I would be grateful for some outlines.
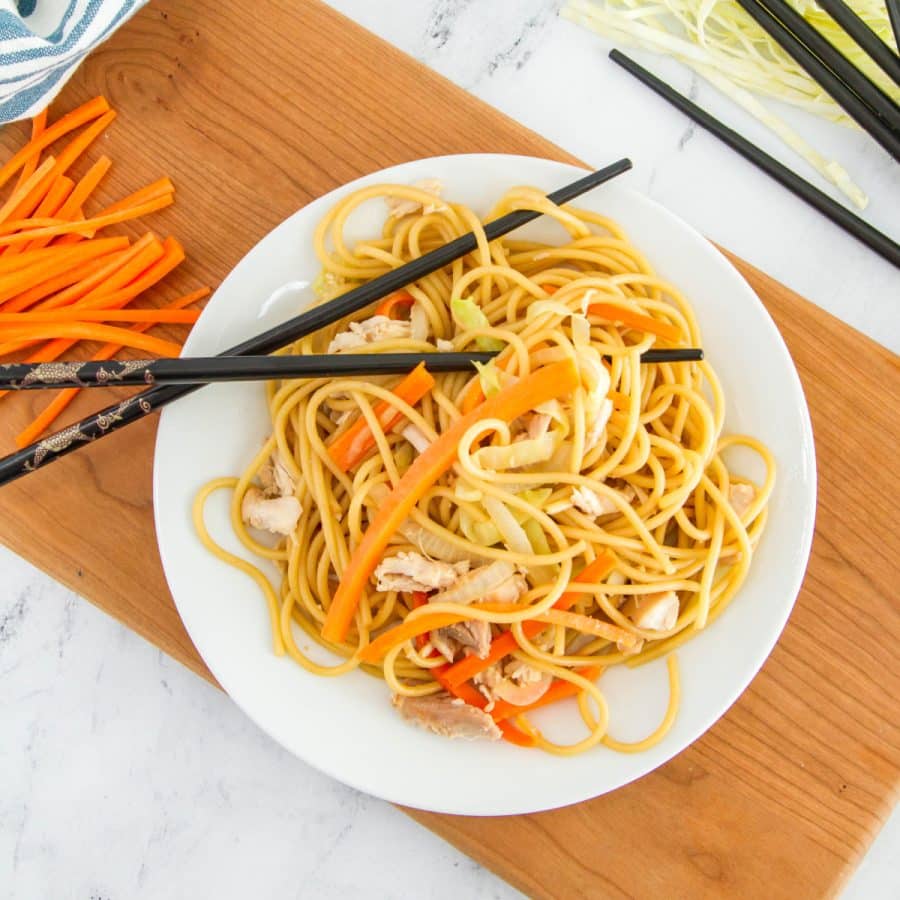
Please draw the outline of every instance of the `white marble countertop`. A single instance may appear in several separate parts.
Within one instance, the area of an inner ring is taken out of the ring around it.
[[[0,554],[0,898],[315,897],[509,898],[519,893],[388,805],[343,787],[289,756],[256,729],[225,696],[6,550]],[[896,352],[900,349],[900,274],[662,103],[606,60],[602,41],[558,17],[556,0],[379,0],[332,0],[332,5],[480,97],[587,161],[600,164],[625,154],[636,162],[630,181],[710,236]],[[865,217],[879,227],[900,236],[900,169],[866,137],[796,115],[790,118],[845,164],[873,198]],[[894,814],[852,880],[844,897],[875,899],[900,896],[900,815]],[[794,162],[742,113],[676,67],[642,56],[657,72],[793,166]]]

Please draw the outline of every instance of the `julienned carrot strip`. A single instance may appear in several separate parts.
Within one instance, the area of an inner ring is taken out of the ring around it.
[[[13,255],[6,255],[0,256],[0,276],[22,269],[39,261],[47,261],[56,257],[59,252],[57,247],[41,248]],[[60,187],[65,188],[64,184]],[[48,194],[48,198],[52,195]]]
[[[160,280],[180,263],[184,258],[183,249],[179,243],[170,237],[163,242],[163,255],[136,278],[117,291],[108,294],[103,286],[96,288],[74,305],[81,309],[111,309],[122,308],[142,292]],[[51,341],[34,354],[28,357],[29,362],[51,361],[57,359],[72,347],[78,340],[59,338]],[[126,270],[133,266],[137,268],[140,263],[141,254],[108,279],[107,285],[116,280],[125,277]],[[7,344],[0,347],[0,352],[8,353]],[[145,252],[149,252],[155,249],[152,245]]]
[[[63,205],[58,208],[55,212],[50,214],[61,220],[70,221],[84,218],[81,207],[111,166],[111,160],[105,156],[101,156],[82,177],[74,187]],[[56,240],[57,244],[77,243],[85,239],[85,235],[74,233],[62,236]],[[27,250],[43,247],[53,241],[52,235],[31,240],[26,246]],[[17,246],[13,245],[7,252]],[[66,177],[61,175],[60,181]]]
[[[126,285],[164,256],[165,252],[164,246],[152,233],[148,233],[127,250],[125,255],[115,260],[111,260],[109,266],[90,278],[66,291],[48,298],[36,308],[40,309],[53,309],[90,300],[97,297],[114,293]]]
[[[76,246],[59,250],[55,258],[37,262],[26,268],[0,277],[0,302],[4,302],[71,269],[75,265],[87,260],[108,255],[126,249],[129,244],[128,237],[122,236],[113,238],[92,241]]]
[[[500,418],[508,423],[540,403],[571,393],[579,384],[578,371],[570,359],[538,369],[487,399],[476,409],[462,416],[421,454],[415,460],[381,507],[352,555],[327,614],[322,633],[326,639],[338,643],[343,641],[353,619],[361,596],[391,537],[421,497],[455,462],[460,439],[470,427],[485,418]]]
[[[84,233],[93,232],[113,224],[143,216],[172,204],[174,198],[170,193],[141,205],[116,212],[79,221],[63,222],[55,221],[48,224],[48,220],[32,220],[7,222],[0,225],[0,245],[15,244],[46,236],[54,236],[71,233]],[[20,228],[40,222],[40,226],[21,231]]]
[[[78,135],[59,153],[54,170],[55,176],[60,176],[66,172],[90,145],[115,118],[116,114],[114,110],[109,110]]]
[[[143,204],[149,201],[153,201],[173,194],[175,189],[173,184],[168,177],[164,177],[108,206],[102,210],[98,215],[102,216],[117,213]]]
[[[360,415],[358,419],[329,445],[329,454],[337,465],[344,473],[356,465],[375,444],[375,438],[364,416]],[[435,380],[427,371],[423,361],[391,391],[396,395],[410,405],[414,405],[434,387]],[[376,406],[374,412],[383,430],[387,431],[395,426],[403,417],[403,413],[397,410],[390,403],[383,401]]]
[[[54,181],[41,203],[35,211],[35,217],[54,217],[62,207],[75,186],[75,182],[70,178],[64,175]]]
[[[92,340],[107,342],[117,342],[122,345],[161,356],[178,356],[182,347],[178,344],[154,337],[137,334],[127,329],[95,323],[65,322],[56,324],[36,324],[10,328],[7,333],[10,339],[42,340],[71,339],[75,341]]]
[[[110,109],[105,98],[101,96],[93,99],[62,117],[29,142],[0,168],[0,188],[4,185],[25,163],[59,138],[86,123],[102,115]]]
[[[17,312],[33,306],[45,298],[54,298],[60,294],[79,289],[79,286],[101,276],[101,273],[111,267],[130,251],[126,250],[119,254],[93,259],[80,264],[56,277],[36,286],[30,290],[18,295],[3,305],[3,312],[10,313]]]
[[[46,408],[37,417],[32,423],[16,436],[15,443],[20,449],[34,442],[48,429],[79,392],[77,388],[61,390]],[[210,292],[209,287],[204,287],[174,300],[159,309],[162,311],[178,311],[206,297]],[[108,343],[90,358],[95,362],[110,359],[122,349],[121,345]],[[141,323],[132,327],[132,331],[143,332],[149,329],[152,323]]]
[[[415,302],[414,298],[406,291],[401,290],[389,295],[376,307],[375,314],[392,318],[392,312],[398,308],[409,308],[413,306]]]
[[[557,702],[564,699],[578,695],[582,691],[581,687],[569,681],[562,679],[556,679],[542,697],[533,703],[523,706],[517,706],[504,701],[497,701],[490,714],[499,724],[507,719]],[[603,671],[602,667],[588,667],[580,669],[574,671],[591,681],[595,680]]]
[[[16,190],[0,208],[0,222],[5,222],[11,219],[27,221],[27,217],[33,213],[49,188],[51,179],[49,178],[56,162],[55,158],[51,156],[44,161],[21,187]]]
[[[473,655],[465,658],[451,666],[446,675],[449,684],[460,684],[469,680],[509,654],[519,649],[519,645],[512,631],[506,631],[493,640],[487,657],[483,659]],[[600,583],[609,573],[615,565],[615,559],[611,554],[601,553],[597,558],[586,566],[573,581],[584,583]],[[575,591],[566,591],[556,603],[555,610],[568,610],[579,598],[582,593]],[[531,640],[546,628],[545,624],[530,620],[524,622],[522,626],[524,634]]]
[[[29,157],[23,166],[21,170],[14,190],[18,190],[33,173],[37,167],[40,153]],[[42,134],[46,127],[48,109],[46,107],[32,119],[32,128],[30,141],[33,142]]]
[[[616,324],[620,323],[627,328],[644,331],[675,343],[681,335],[680,329],[676,325],[609,303],[593,303],[588,308],[588,314],[608,320]]]
[[[0,312],[0,335],[4,326],[9,326],[36,324],[50,324],[56,322],[127,322],[157,324],[194,324],[200,314],[199,310],[126,309],[122,310],[110,310],[100,309],[90,310],[65,308],[48,311],[36,311],[6,314]]]

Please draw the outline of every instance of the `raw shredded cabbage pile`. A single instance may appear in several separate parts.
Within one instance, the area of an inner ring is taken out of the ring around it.
[[[862,209],[867,204],[867,197],[838,163],[826,160],[787,124],[759,101],[756,95],[769,96],[829,120],[856,128],[855,123],[734,0],[598,0],[570,0],[562,15],[593,30],[617,44],[649,50],[679,59],[752,114]],[[790,0],[793,7],[849,60],[896,101],[900,102],[900,90],[830,17],[809,0]],[[895,43],[883,0],[852,0],[852,8],[880,38],[893,47]]]

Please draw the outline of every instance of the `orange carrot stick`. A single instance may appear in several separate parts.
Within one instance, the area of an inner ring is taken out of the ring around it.
[[[340,469],[345,472],[355,466],[375,444],[375,438],[365,417],[360,415],[358,419],[329,445],[329,454]],[[395,387],[392,392],[410,405],[414,405],[434,387],[435,381],[422,362]],[[384,400],[375,407],[375,414],[383,430],[387,431],[395,426],[403,417],[403,413]]]
[[[18,339],[45,341],[43,340],[71,339],[76,342],[82,340],[93,340],[107,342],[117,342],[124,346],[161,356],[178,356],[181,349],[180,345],[170,341],[135,333],[128,329],[94,323],[74,322],[63,322],[56,324],[43,324],[25,325],[8,329],[6,333],[12,341]]]
[[[37,417],[32,423],[15,437],[16,446],[21,449],[38,439],[53,423],[71,402],[80,391],[76,387],[60,391],[46,408]],[[169,310],[173,311],[180,310],[207,296],[211,292],[207,286],[180,297],[162,307],[161,311]],[[110,359],[122,349],[122,345],[107,343],[90,358],[95,362]],[[152,323],[140,323],[131,329],[136,332],[145,332]]]
[[[402,308],[409,308],[413,306],[415,302],[414,298],[406,291],[401,290],[389,295],[376,307],[375,314],[393,318],[392,313],[395,309]]]
[[[674,342],[678,340],[681,333],[678,326],[610,303],[593,303],[588,308],[588,314],[611,321],[615,324],[620,324],[627,328],[644,331],[670,341]]]
[[[0,209],[0,222],[5,222],[12,218],[25,221],[35,210],[49,188],[50,181],[48,179],[51,174],[56,162],[55,158],[51,156],[46,159],[26,181],[22,186],[13,193]]]
[[[179,243],[170,237],[163,242],[164,253],[157,261],[124,287],[113,293],[106,293],[99,287],[76,303],[78,309],[115,309],[124,307],[142,292],[163,278],[184,259],[183,249]],[[59,358],[75,344],[77,340],[59,338],[51,341],[33,355],[27,361],[51,361]],[[112,276],[108,283],[122,276],[126,269],[138,264],[139,256]],[[0,349],[0,353],[10,353],[5,343]]]
[[[102,115],[110,109],[104,97],[97,97],[68,113],[30,141],[0,168],[0,188],[4,185],[22,166],[61,136]]]
[[[10,313],[20,311],[33,306],[45,298],[55,299],[59,294],[81,290],[81,285],[86,284],[97,278],[101,278],[104,271],[112,269],[121,264],[121,259],[132,251],[129,249],[116,254],[91,260],[76,266],[56,277],[36,286],[32,289],[17,296],[3,305],[3,312]]]
[[[29,157],[21,170],[14,190],[18,190],[33,173],[38,166],[40,153]],[[32,128],[30,141],[33,142],[42,134],[46,127],[48,109],[46,108],[32,118]]]
[[[33,287],[72,269],[73,266],[86,260],[93,259],[126,249],[129,243],[127,237],[118,237],[86,242],[82,245],[59,250],[55,258],[37,262],[21,270],[0,276],[0,302],[4,302]]]
[[[20,220],[7,222],[0,225],[0,245],[15,244],[46,236],[54,237],[58,235],[77,233],[87,234],[117,223],[142,216],[170,205],[173,201],[171,193],[144,204],[109,214],[78,221],[64,222],[57,220],[42,219]]]
[[[168,177],[164,177],[140,190],[133,193],[103,209],[98,215],[102,216],[116,213],[174,194],[174,185]]]
[[[353,553],[329,608],[322,631],[323,637],[335,643],[343,642],[355,614],[360,597],[389,540],[420,498],[455,462],[459,441],[467,430],[483,418],[499,418],[509,422],[541,403],[570,393],[579,383],[578,371],[570,359],[540,368],[489,398],[473,411],[461,417],[415,460],[381,507]]]
[[[55,213],[50,213],[60,220],[71,221],[84,218],[81,208],[84,202],[90,195],[112,165],[110,159],[102,155],[90,168],[74,187],[66,201]],[[81,241],[87,236],[72,232],[57,239],[56,244],[63,244],[76,243]],[[34,249],[46,246],[54,239],[51,235],[29,241],[25,249]],[[14,249],[15,245],[6,252]]]
[[[158,324],[194,324],[200,315],[200,310],[124,309],[120,310],[110,309],[99,309],[89,310],[74,308],[65,308],[56,310],[24,312],[7,314],[0,312],[0,335],[4,327],[35,324],[51,324],[55,322],[128,322]]]
[[[467,657],[452,665],[445,674],[449,684],[460,684],[469,680],[520,647],[512,631],[506,631],[493,640],[487,657],[482,659],[474,655]],[[601,583],[615,565],[615,559],[611,554],[601,553],[597,558],[585,567],[573,581],[584,583]],[[566,610],[576,603],[581,595],[578,591],[566,591],[556,603],[555,610]],[[529,620],[522,623],[523,633],[531,640],[547,627],[542,623]]]

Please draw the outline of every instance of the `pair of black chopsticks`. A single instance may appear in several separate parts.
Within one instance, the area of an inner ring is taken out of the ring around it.
[[[900,269],[900,245],[878,230],[713,116],[621,52],[614,49],[609,54],[611,59],[660,96],[710,132],[734,150],[840,227]],[[756,0],[738,0],[743,5],[748,5]]]
[[[112,433],[215,380],[234,380],[226,377],[216,378],[208,365],[214,361],[220,374],[232,371],[237,363],[234,357],[246,357],[248,369],[244,377],[269,378],[331,376],[352,358],[348,356],[267,357],[278,349],[358,311],[477,249],[476,236],[470,232],[396,269],[239,344],[215,358],[192,361],[202,369],[189,374],[183,367],[193,364],[191,360],[161,360],[137,363],[133,372],[126,372],[129,362],[117,363],[119,379],[110,377],[111,363],[102,364],[107,375],[99,375],[99,368],[72,370],[45,370],[42,375],[20,369],[13,372],[10,380],[22,383],[37,378],[57,377],[52,387],[66,386],[65,377],[77,378],[92,372],[94,380],[102,379],[102,384],[117,383],[146,383],[148,370],[156,382],[167,368],[175,383],[161,384],[107,408],[0,460],[0,485],[6,484],[86,444]],[[561,205],[632,168],[629,159],[622,159],[546,196],[554,204]],[[484,226],[487,239],[492,241],[539,217],[542,213],[532,210],[516,210]],[[438,353],[423,355],[407,354],[402,368],[394,371],[408,371],[424,357],[431,369],[447,354]],[[385,356],[361,355],[354,358],[365,368],[353,371],[371,373],[373,367],[380,364],[379,373],[384,374]],[[648,351],[642,361],[678,360],[669,354],[684,354],[691,351]],[[306,366],[299,376],[278,366]],[[479,355],[465,354],[464,368],[468,368]],[[262,375],[260,367],[272,366]],[[322,370],[312,371],[315,365],[323,366]]]

